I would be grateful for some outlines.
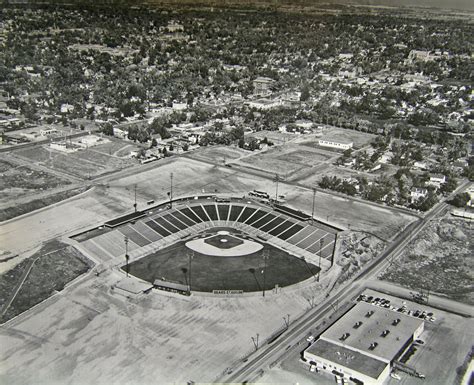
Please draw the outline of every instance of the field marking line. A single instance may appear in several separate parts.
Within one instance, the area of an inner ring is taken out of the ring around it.
[[[0,315],[0,317],[4,317],[3,316],[6,312],[16,297],[22,286],[32,269],[35,263],[40,257],[41,256],[37,256],[30,265],[26,272],[23,273],[23,276],[20,282],[19,282],[15,291],[8,301],[5,304]],[[59,248],[58,250],[54,250],[56,251],[60,250]]]

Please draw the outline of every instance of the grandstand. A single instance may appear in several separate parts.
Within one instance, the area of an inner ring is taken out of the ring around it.
[[[87,251],[103,262],[113,264],[114,260],[121,263],[125,254],[125,236],[128,240],[128,252],[131,261],[135,260],[181,240],[195,235],[206,229],[222,227],[234,228],[256,238],[261,239],[279,248],[319,265],[325,270],[332,265],[334,249],[338,230],[322,224],[309,222],[306,217],[298,219],[298,215],[290,215],[292,210],[275,210],[268,206],[238,198],[226,199],[226,200],[208,196],[200,199],[191,198],[174,201],[172,209],[168,206],[157,206],[158,210],[145,212],[141,215],[133,215],[133,221],[123,223],[122,219],[110,221],[115,227],[102,227],[94,230],[88,235],[75,237]]]

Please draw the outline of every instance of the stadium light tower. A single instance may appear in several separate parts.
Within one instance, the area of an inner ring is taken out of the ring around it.
[[[137,210],[137,184],[135,184],[134,187],[134,211],[136,214]]]
[[[321,254],[322,248],[324,241],[324,237],[322,237],[319,242],[319,266],[318,277],[317,281],[319,282],[320,278],[321,266]]]
[[[194,251],[189,250],[187,254],[188,256],[188,268],[189,280],[188,278],[189,293],[191,293],[191,276],[192,260],[194,257]]]
[[[311,189],[313,190],[313,194],[312,209],[312,214],[311,216],[312,222],[314,225],[314,212],[315,204],[316,188],[314,187]]]
[[[170,175],[170,195],[169,193],[170,199],[170,208],[172,207],[173,193],[173,172],[171,172]]]
[[[263,274],[263,287],[262,289],[263,297],[265,297],[266,276],[266,269],[267,265],[266,262],[268,258],[269,260],[269,254],[267,250],[264,250],[263,253],[264,267],[262,272]]]
[[[127,236],[124,237],[125,246],[125,250],[126,268],[126,276],[129,277],[129,261],[128,248],[128,244],[129,240]]]
[[[274,176],[273,180],[276,184],[275,201],[276,204],[278,201],[278,183],[283,179],[277,174],[275,174],[275,178]]]

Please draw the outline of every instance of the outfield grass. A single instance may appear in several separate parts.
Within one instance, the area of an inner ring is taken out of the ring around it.
[[[197,291],[211,292],[213,290],[241,290],[248,292],[263,290],[264,282],[266,291],[277,286],[282,287],[294,284],[317,274],[318,267],[308,263],[268,244],[264,244],[263,250],[249,255],[236,257],[224,257],[208,256],[195,252],[191,264],[191,289]],[[163,279],[188,285],[189,258],[187,254],[188,250],[183,241],[159,251],[130,264],[130,274],[153,283],[155,279]],[[266,269],[264,269],[265,263],[262,256],[264,249],[268,251],[269,258],[266,262]]]

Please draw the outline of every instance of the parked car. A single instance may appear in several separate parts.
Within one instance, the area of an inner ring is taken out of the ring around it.
[[[401,380],[401,377],[397,374],[393,372],[391,372],[390,375],[391,377],[397,380]]]

